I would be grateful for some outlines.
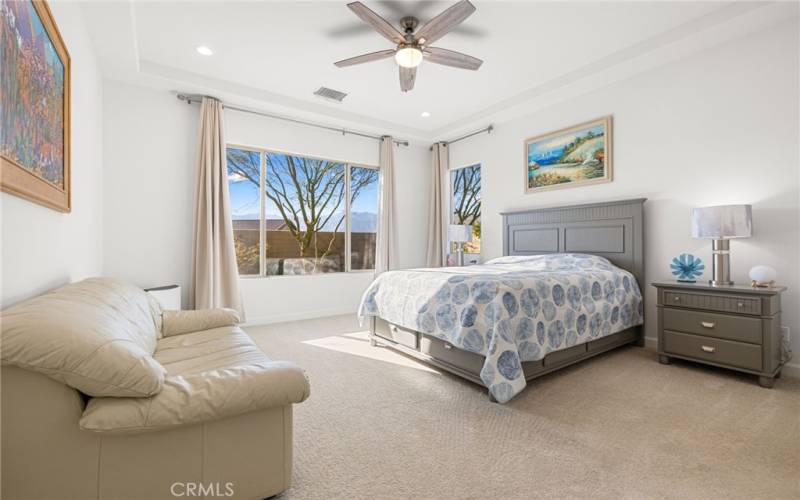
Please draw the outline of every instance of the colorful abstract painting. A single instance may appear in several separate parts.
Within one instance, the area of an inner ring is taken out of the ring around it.
[[[0,155],[3,159],[4,189],[28,197],[47,196],[47,187],[55,188],[59,193],[68,193],[68,125],[69,59],[47,5],[43,2],[33,2],[29,0],[0,0],[0,48],[2,55],[0,75]],[[33,175],[32,180],[19,173],[10,175],[6,163]],[[6,178],[17,179],[26,185],[20,187],[8,186]],[[33,200],[47,204],[59,204],[54,200]],[[49,185],[37,188],[34,184],[37,180]]]
[[[611,116],[529,139],[525,143],[525,166],[526,192],[531,193],[536,191],[610,181],[612,172],[611,149]]]

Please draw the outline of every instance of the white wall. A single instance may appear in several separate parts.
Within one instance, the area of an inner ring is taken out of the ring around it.
[[[0,194],[0,207],[2,211],[2,270],[0,274],[3,307],[56,286],[101,273],[102,269],[102,137],[102,81],[85,25],[81,9],[78,4],[51,2],[50,6],[71,57],[72,72],[71,91],[71,139],[72,213],[64,214],[5,193]]]
[[[104,208],[103,255],[103,270],[106,275],[125,279],[145,288],[174,283],[181,284],[185,305],[190,281],[192,246],[192,219],[194,184],[194,163],[197,128],[198,107],[183,103],[167,93],[105,79],[103,123],[105,131],[103,145],[105,168],[103,183]]]
[[[183,286],[185,305],[190,281],[192,213],[198,108],[181,102],[169,93],[106,79],[104,88],[105,108],[104,113],[106,170],[104,180],[105,213],[104,228],[104,274],[125,278],[145,287],[175,282]],[[257,278],[242,278],[241,286],[249,323],[259,323],[354,312],[363,291],[373,278],[371,272],[312,276]],[[226,138],[229,143],[261,147],[374,165],[378,164],[378,141],[336,133],[229,110],[226,114],[227,131]],[[402,215],[399,227],[401,241],[400,262],[403,267],[424,266],[425,255],[428,151],[427,143],[395,148],[399,205]]]
[[[752,36],[746,37],[527,116],[497,125],[494,133],[453,145],[449,153],[453,166],[479,162],[483,165],[482,217],[483,259],[502,255],[500,211],[641,197],[649,198],[645,206],[646,273],[648,282],[672,278],[667,264],[677,253],[692,252],[710,264],[710,241],[690,238],[690,209],[695,206],[742,203],[753,204],[754,237],[732,242],[732,275],[737,282],[748,283],[747,272],[752,265],[766,263],[778,269],[780,282],[790,286],[783,303],[783,324],[791,328],[794,353],[800,353],[800,246],[798,242],[800,149],[799,136],[798,24],[796,19]],[[614,117],[614,179],[612,183],[525,195],[523,187],[523,141],[529,137],[609,114]],[[656,338],[654,289],[646,285],[647,337]]]

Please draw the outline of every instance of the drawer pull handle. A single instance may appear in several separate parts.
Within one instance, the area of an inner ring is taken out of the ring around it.
[[[675,296],[674,299],[676,302],[679,301],[680,301],[680,297],[679,296]]]
[[[715,347],[702,345],[701,347],[704,352],[713,353],[715,352]]]
[[[705,328],[712,329],[715,327],[715,323],[713,322],[711,322],[701,321],[701,325]]]
[[[737,307],[742,308],[744,307],[744,304],[742,302],[738,302],[740,303],[737,303]]]
[[[453,347],[452,345],[448,343],[444,343],[444,348],[448,350],[452,349]]]

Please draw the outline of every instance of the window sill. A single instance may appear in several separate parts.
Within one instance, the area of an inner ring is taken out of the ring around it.
[[[317,273],[313,274],[280,275],[268,275],[264,276],[258,275],[239,275],[239,278],[243,280],[276,279],[302,278],[315,277],[321,277],[351,275],[358,275],[375,274],[375,269],[370,269],[368,270],[354,270],[346,272]]]

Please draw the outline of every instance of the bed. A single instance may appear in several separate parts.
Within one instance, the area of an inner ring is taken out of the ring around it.
[[[643,345],[644,306],[640,285],[644,283],[643,229],[643,199],[629,200],[503,213],[503,256],[481,265],[453,268],[410,269],[381,273],[365,292],[359,310],[359,316],[371,320],[371,342],[375,345],[387,346],[486,387],[492,400],[504,404],[521,392],[529,380],[623,345],[633,343]]]

